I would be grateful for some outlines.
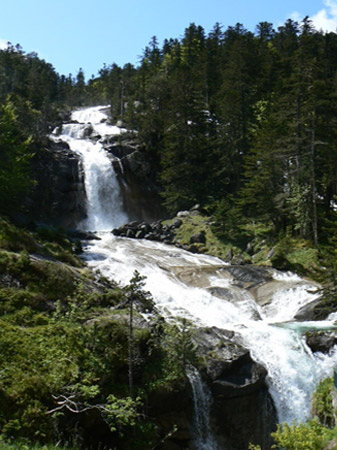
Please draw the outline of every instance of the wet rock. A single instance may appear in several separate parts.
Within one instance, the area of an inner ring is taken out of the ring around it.
[[[207,290],[211,293],[211,294],[219,298],[230,301],[235,299],[233,289],[226,288],[222,287],[212,287]]]
[[[266,384],[265,380],[267,372],[265,368],[252,359],[248,350],[234,342],[235,336],[234,332],[212,327],[197,330],[195,341],[203,356],[206,365],[204,374],[212,393],[213,399],[213,406],[211,412],[211,419],[214,426],[217,438],[222,448],[230,448],[234,450],[240,450],[248,448],[249,442],[256,442],[265,450],[270,449],[271,443],[270,433],[276,429],[277,417],[276,410]]]
[[[132,221],[134,222],[131,222],[127,225],[132,228],[138,228],[136,227],[140,226],[140,222],[136,221]]]
[[[232,331],[223,330],[213,327],[198,330],[195,340],[199,348],[205,356],[206,360],[206,373],[212,383],[211,388],[215,395],[230,397],[240,396],[259,388],[264,382],[267,372],[264,367],[252,360],[248,350],[232,341],[235,335]]]
[[[145,232],[143,233],[148,233],[152,231],[152,226],[148,223],[142,223],[140,226],[140,230],[143,231]]]
[[[226,367],[220,360],[218,363],[218,371],[219,373],[217,377],[213,382],[212,390],[216,398],[217,397],[221,397],[228,398],[248,395],[263,386],[265,387],[265,379],[267,372],[264,367],[254,362],[251,358],[249,352],[247,352],[232,363],[230,367]],[[215,364],[213,368],[217,368]]]
[[[251,287],[260,283],[264,283],[273,280],[272,273],[270,269],[259,266],[249,265],[243,266],[229,266],[224,268],[224,270],[228,271],[233,277],[236,281],[239,286],[246,287]]]
[[[92,124],[89,124],[84,128],[83,135],[85,138],[89,138],[93,132],[93,128]]]
[[[135,231],[133,229],[129,228],[130,229],[127,229],[126,233],[126,237],[131,238],[135,238]]]
[[[94,232],[88,231],[75,230],[68,233],[71,237],[76,238],[82,240],[101,240],[101,238],[97,236]]]
[[[135,237],[137,239],[141,239],[145,237],[145,231],[141,230],[140,230],[136,232]]]
[[[156,233],[152,232],[150,233],[146,235],[145,234],[145,238],[152,241],[156,241],[159,240],[159,236]]]
[[[161,221],[158,221],[151,224],[144,222],[133,221],[132,223],[126,224],[121,227],[117,229],[112,230],[112,233],[117,236],[140,239],[144,239],[161,242],[168,244],[173,244],[175,236],[173,232],[173,227],[169,225],[163,226]]]
[[[50,143],[50,147],[55,150],[58,151],[66,150],[70,150],[69,144],[63,141],[54,141]]]
[[[306,335],[306,342],[313,352],[317,352],[328,353],[333,346],[337,344],[337,336],[335,332],[308,332]]]
[[[317,320],[318,318],[319,310],[315,308],[317,308],[320,304],[321,302],[321,298],[317,298],[319,299],[316,299],[310,303],[302,307],[296,314],[294,318],[294,320],[301,321],[306,321]]]

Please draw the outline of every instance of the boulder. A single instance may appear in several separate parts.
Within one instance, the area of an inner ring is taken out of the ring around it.
[[[261,283],[265,283],[273,280],[272,273],[272,269],[265,267],[251,265],[239,266],[236,265],[232,266],[224,267],[224,270],[228,271],[236,281],[237,284],[241,287],[250,288]]]
[[[68,234],[73,238],[83,240],[100,240],[102,239],[95,234],[95,233],[90,231],[74,230],[75,231],[70,231]]]
[[[205,232],[203,231],[200,232],[195,234],[190,237],[190,242],[191,244],[200,243],[204,244],[206,243],[206,239]]]
[[[190,211],[181,211],[177,213],[177,217],[180,218],[188,217],[190,215]]]
[[[308,332],[306,335],[306,341],[308,345],[314,353],[315,352],[328,353],[333,346],[337,344],[337,337],[336,332],[323,332]]]
[[[148,223],[145,222],[140,225],[140,230],[143,231],[145,232],[143,233],[148,233],[152,231],[152,226]]]
[[[93,128],[92,124],[89,123],[89,124],[85,126],[83,133],[83,137],[85,138],[89,138],[93,132],[94,129]]]
[[[4,273],[0,273],[0,286],[6,288],[19,288],[21,287],[21,283],[19,279],[14,278],[12,275]]]
[[[135,238],[135,230],[131,229],[133,228],[128,228],[126,231],[126,237],[131,238]]]
[[[319,316],[318,315],[320,311],[316,308],[319,307],[322,300],[321,298],[317,298],[310,303],[302,307],[296,314],[294,318],[294,320],[299,321],[305,321],[318,320]]]
[[[229,448],[233,450],[240,450],[248,448],[249,443],[253,442],[260,445],[263,450],[269,450],[271,446],[271,440],[270,433],[276,429],[277,419],[276,410],[265,381],[267,373],[266,369],[252,359],[248,350],[234,342],[235,336],[233,332],[212,327],[198,330],[194,339],[205,362],[204,375],[212,392],[213,404],[211,411],[211,419],[216,437],[222,448]]]
[[[176,229],[181,227],[183,223],[184,222],[180,219],[176,219],[173,221],[172,228]]]
[[[137,239],[141,239],[145,237],[145,231],[141,230],[138,230],[135,235],[136,240]]]

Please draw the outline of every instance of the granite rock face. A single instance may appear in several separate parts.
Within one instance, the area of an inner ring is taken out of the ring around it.
[[[29,213],[37,222],[46,222],[55,226],[60,226],[66,228],[75,228],[78,223],[86,217],[85,208],[85,193],[83,179],[83,174],[79,157],[71,151],[65,142],[57,142],[50,141],[48,146],[43,149],[33,160],[33,171],[37,183],[26,202]]]
[[[140,146],[137,142],[137,135],[131,132],[127,132],[117,136],[108,136],[100,141],[105,149],[111,156],[111,161],[120,181],[120,185],[122,197],[128,200],[124,202],[127,215],[131,220],[154,221],[166,216],[166,211],[161,205],[161,200],[159,194],[159,187],[155,179],[155,175]]]
[[[215,435],[220,445],[231,450],[241,450],[248,447],[249,443],[253,442],[260,445],[263,450],[269,449],[272,443],[270,433],[276,429],[277,419],[276,410],[265,381],[267,373],[266,369],[251,358],[249,351],[235,342],[235,336],[233,332],[212,327],[214,328],[199,329],[196,336],[196,341],[206,362],[206,366],[203,373],[212,393],[213,399],[213,405],[211,411],[211,419]]]

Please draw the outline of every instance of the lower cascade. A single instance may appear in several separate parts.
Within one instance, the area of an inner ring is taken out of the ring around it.
[[[314,283],[289,273],[282,273],[274,269],[240,266],[231,266],[218,258],[205,255],[195,255],[184,250],[156,242],[116,237],[110,231],[128,221],[119,194],[119,185],[110,160],[100,144],[87,138],[85,131],[89,124],[97,135],[122,133],[121,129],[107,125],[103,120],[107,118],[104,107],[94,107],[73,113],[72,119],[78,122],[64,125],[60,134],[53,139],[65,140],[70,146],[71,150],[82,155],[87,199],[87,220],[78,227],[99,232],[100,240],[90,241],[85,248],[84,257],[90,267],[124,285],[128,283],[136,268],[146,279],[146,289],[152,293],[157,308],[163,316],[169,318],[182,317],[188,319],[197,327],[225,330],[234,342],[249,350],[252,359],[267,370],[266,382],[276,408],[279,422],[305,421],[309,417],[311,397],[319,381],[330,375],[337,363],[337,348],[330,349],[329,354],[313,353],[306,343],[303,331],[310,329],[334,329],[334,317],[321,322],[296,322],[295,317],[300,309],[314,301],[318,295],[314,292],[317,287]],[[195,410],[195,424],[199,433],[196,437],[196,448],[206,450],[219,449],[211,433],[209,414],[210,400],[198,373],[193,368],[187,374],[192,387]],[[241,386],[243,390],[248,385],[244,375],[242,375]],[[229,376],[224,388],[230,385]]]
[[[187,376],[190,382],[192,388],[194,408],[194,424],[195,444],[195,448],[201,450],[217,450],[219,449],[211,430],[210,417],[211,395],[207,387],[203,381],[197,369],[193,367],[189,367],[187,370]]]

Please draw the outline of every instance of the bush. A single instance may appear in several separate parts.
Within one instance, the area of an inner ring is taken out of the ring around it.
[[[331,392],[334,387],[332,378],[328,378],[320,382],[313,396],[312,403],[312,414],[318,418],[321,424],[325,426],[332,427],[335,425],[334,413],[332,403],[332,399]]]
[[[295,423],[291,425],[284,423],[282,426],[278,425],[277,431],[271,434],[277,443],[277,445],[273,445],[272,448],[277,449],[281,448],[283,450],[322,450],[332,436],[332,431],[324,427],[316,419],[304,424]]]

